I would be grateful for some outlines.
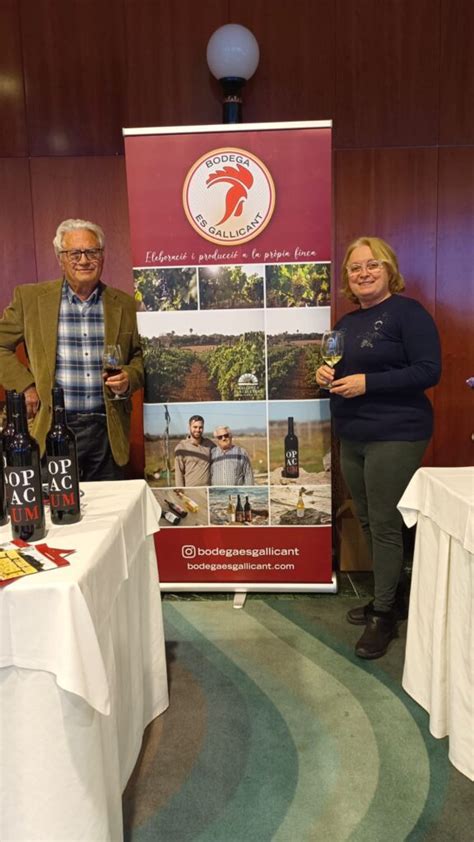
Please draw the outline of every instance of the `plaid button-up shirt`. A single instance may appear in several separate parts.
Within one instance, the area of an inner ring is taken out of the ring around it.
[[[231,486],[236,485],[245,485],[250,486],[254,484],[254,479],[253,472],[249,457],[246,450],[236,445],[232,445],[232,447],[224,451],[218,446],[214,447],[211,452],[211,485]]]
[[[102,361],[104,342],[104,324],[102,294],[104,286],[101,281],[86,301],[82,301],[74,294],[65,279],[62,289],[62,295],[60,307],[56,359],[56,385],[62,387],[64,391],[66,409],[71,412],[92,412],[105,413],[103,392]]]

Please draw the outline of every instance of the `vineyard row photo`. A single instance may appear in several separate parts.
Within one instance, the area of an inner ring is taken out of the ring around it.
[[[264,306],[289,308],[322,307],[329,305],[331,280],[330,276],[331,264],[326,262],[316,263],[299,263],[268,265],[222,265],[191,267],[173,267],[135,268],[133,273],[136,302],[139,310],[151,312],[162,311],[176,311],[260,308]]]
[[[151,403],[186,402],[214,400],[314,399],[327,396],[316,386],[315,371],[321,363],[320,348],[321,334],[286,333],[274,336],[258,331],[233,336],[219,334],[178,336],[168,334],[156,337],[142,337],[146,376],[145,401]]]

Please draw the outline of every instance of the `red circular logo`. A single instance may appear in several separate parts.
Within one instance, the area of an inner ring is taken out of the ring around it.
[[[224,147],[210,151],[198,159],[189,170],[183,186],[183,205],[188,220],[197,233],[210,242],[230,246],[244,243],[258,236],[270,222],[275,206],[275,186],[269,170],[259,158],[246,150],[230,147]]]

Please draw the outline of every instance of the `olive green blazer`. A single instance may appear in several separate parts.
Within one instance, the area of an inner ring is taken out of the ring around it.
[[[31,426],[31,433],[37,439],[43,454],[46,434],[50,426],[52,414],[51,393],[55,380],[56,352],[59,311],[61,299],[62,279],[36,284],[26,284],[16,287],[12,303],[6,308],[0,322],[0,382],[5,389],[16,389],[19,393],[34,383],[41,402],[40,408]],[[130,394],[143,386],[144,377],[142,357],[136,319],[136,309],[134,300],[130,295],[111,287],[105,286],[103,293],[105,344],[118,343],[121,347],[130,384]],[[109,440],[115,461],[120,465],[127,464],[129,457],[129,443],[131,399],[117,401],[105,400]],[[24,341],[28,362],[27,368],[21,363],[15,352],[16,347]]]

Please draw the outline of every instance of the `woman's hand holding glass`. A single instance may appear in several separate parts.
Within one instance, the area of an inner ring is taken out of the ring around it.
[[[325,389],[331,389],[332,383],[334,379],[335,375],[334,369],[326,364],[324,364],[316,370],[316,382],[319,387]]]
[[[335,375],[334,366],[339,362],[342,357],[344,348],[344,337],[341,331],[334,330],[324,331],[321,341],[320,354],[325,363],[316,370],[316,381],[320,388],[326,388],[330,389]]]
[[[129,388],[129,379],[127,374],[123,369],[123,360],[120,345],[104,345],[103,362],[103,374],[105,386],[113,392],[113,399],[118,400],[125,399]]]

